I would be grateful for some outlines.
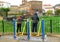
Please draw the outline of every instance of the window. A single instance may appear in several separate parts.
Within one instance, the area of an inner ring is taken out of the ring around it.
[[[0,5],[1,7],[1,3]]]
[[[2,6],[4,5],[3,3]]]

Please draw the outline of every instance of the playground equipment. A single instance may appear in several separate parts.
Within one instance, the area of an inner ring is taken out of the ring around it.
[[[38,29],[39,28],[36,36],[40,36],[41,25],[41,21],[39,21],[38,25],[39,25]]]
[[[37,29],[37,32],[33,33],[32,32],[32,24],[31,26],[32,23],[31,22],[33,21],[29,20],[29,24],[30,32],[30,36],[35,36],[33,35],[38,36],[40,36],[41,25],[41,21],[39,21]],[[27,22],[26,21],[24,22],[23,23],[21,28],[22,32],[19,32],[19,35],[22,36],[25,34],[27,34],[27,30],[28,32],[27,27]],[[16,23],[17,25],[17,22]],[[16,27],[17,29],[17,26]]]
[[[16,39],[16,21],[17,20],[13,19],[14,31],[14,39]]]
[[[29,19],[27,19],[27,36],[28,34],[27,38],[29,41],[30,37],[30,30]]]
[[[42,42],[44,42],[44,20],[42,18]]]
[[[26,23],[27,29],[27,39],[29,40],[31,35],[30,31],[31,32],[29,20],[28,18]],[[17,20],[13,19],[14,27],[14,39],[16,39],[16,21]],[[44,20],[42,20],[42,38],[44,42]],[[22,34],[23,36],[24,29],[25,29],[24,27]],[[37,35],[39,36],[39,31]],[[40,23],[41,23],[41,22],[40,21]],[[41,27],[41,24],[40,25]],[[40,28],[39,27],[39,29],[40,29]]]

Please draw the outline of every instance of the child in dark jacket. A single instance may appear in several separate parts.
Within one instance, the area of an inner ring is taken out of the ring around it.
[[[36,12],[32,17],[32,32],[34,32],[34,29],[36,33],[37,31],[37,26],[39,19],[38,15],[37,14]]]

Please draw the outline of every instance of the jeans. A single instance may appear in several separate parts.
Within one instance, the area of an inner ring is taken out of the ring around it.
[[[37,23],[33,23],[32,28],[32,32],[33,32],[37,32]],[[34,31],[34,30],[35,30],[36,31]]]
[[[21,31],[21,23],[20,23],[18,24],[17,25],[17,34],[19,29],[20,33]]]

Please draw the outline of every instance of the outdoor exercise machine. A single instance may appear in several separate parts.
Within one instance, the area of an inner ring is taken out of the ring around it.
[[[30,37],[30,31],[31,33],[30,29],[30,25],[29,20],[28,18],[26,23],[27,25],[27,38],[29,41]],[[44,19],[42,19],[42,41],[44,42],[44,34],[45,36],[44,31]],[[14,39],[16,39],[16,21],[17,20],[13,19],[14,31]],[[39,31],[38,34],[39,36]]]
[[[40,36],[41,25],[41,21],[39,21],[37,28],[37,32],[34,32],[33,34],[32,29],[32,20],[29,19],[29,23],[30,31],[30,36]],[[27,20],[23,22],[22,23],[21,28],[21,32],[17,33],[16,32],[17,36],[19,35],[22,36],[27,34]],[[17,24],[17,22],[15,23]],[[17,25],[16,26],[17,29]]]

